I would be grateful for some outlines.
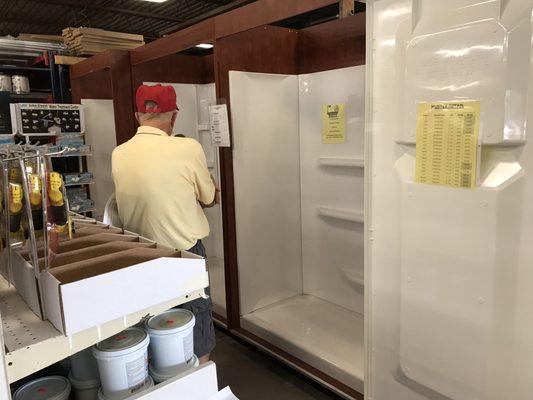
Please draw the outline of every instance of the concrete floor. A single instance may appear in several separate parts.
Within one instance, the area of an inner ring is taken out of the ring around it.
[[[211,357],[216,362],[220,389],[229,385],[234,394],[241,400],[339,400],[340,398],[268,355],[241,341],[236,339],[217,329],[217,346]]]

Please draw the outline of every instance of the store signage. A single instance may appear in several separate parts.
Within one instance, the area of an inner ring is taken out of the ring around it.
[[[230,138],[229,125],[228,112],[226,104],[221,104],[219,105],[213,105],[209,107],[210,127],[211,134],[212,140],[213,145],[217,147],[231,147]]]

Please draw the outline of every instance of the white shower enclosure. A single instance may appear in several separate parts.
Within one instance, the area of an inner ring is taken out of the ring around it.
[[[303,75],[284,75],[230,71],[230,81],[236,223],[240,299],[241,327],[278,347],[359,392],[363,392],[364,362],[363,334],[364,330],[364,213],[364,94],[365,66],[359,66]],[[329,104],[344,104],[346,111],[346,141],[339,144],[324,144],[322,108]]]

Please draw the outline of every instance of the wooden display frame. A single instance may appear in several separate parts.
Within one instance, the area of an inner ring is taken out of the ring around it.
[[[80,103],[82,99],[113,99],[117,144],[121,144],[129,139],[133,133],[135,128],[133,115],[134,111],[134,102],[132,96],[132,86],[130,59],[130,52],[122,50],[109,50],[80,62],[71,67],[71,86],[73,103]]]
[[[229,85],[229,70],[252,72],[289,74],[305,74],[365,64],[366,42],[365,13],[328,22],[297,30],[268,25],[282,20],[337,3],[337,0],[304,0],[296,2],[289,2],[282,0],[260,0],[221,15],[210,18],[129,52],[129,72],[125,70],[117,52],[107,52],[107,56],[97,56],[73,66],[80,69],[72,78],[79,80],[83,73],[112,80],[117,78],[116,72],[120,70],[131,78],[129,88],[124,85],[105,94],[122,108],[115,107],[115,118],[117,126],[117,144],[122,143],[135,133],[134,107],[135,88],[144,81],[157,81],[183,83],[202,83],[215,82],[217,98],[225,100],[229,107],[230,100]],[[353,399],[363,399],[362,394],[325,374],[275,346],[240,327],[240,302],[237,251],[232,147],[219,149],[220,160],[224,238],[224,256],[226,291],[227,327],[233,333],[251,342],[327,386]],[[202,62],[192,56],[176,54],[205,42],[214,44],[214,55],[202,56]],[[77,89],[73,91],[75,100],[86,96],[84,90],[91,90],[79,83]],[[130,112],[130,117],[127,122],[123,112]],[[208,76],[208,69],[214,70],[214,77]],[[100,61],[90,61],[98,57]]]

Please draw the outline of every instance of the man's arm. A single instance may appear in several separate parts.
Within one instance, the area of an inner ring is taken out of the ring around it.
[[[200,203],[202,208],[210,208],[216,205],[217,204],[221,204],[221,192],[217,185],[215,180],[213,176],[211,174],[211,179],[213,183],[215,186],[215,196],[213,202],[207,205]]]
[[[213,178],[208,169],[205,155],[201,146],[197,141],[196,143],[197,147],[196,152],[194,170],[194,180],[196,193],[198,202],[205,208],[211,207],[220,202],[220,198],[219,191]]]

